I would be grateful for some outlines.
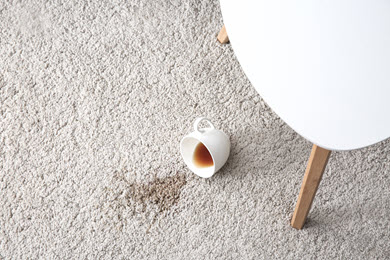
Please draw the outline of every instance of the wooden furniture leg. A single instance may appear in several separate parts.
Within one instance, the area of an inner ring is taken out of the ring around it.
[[[307,216],[309,212],[313,201],[318,187],[325,169],[330,155],[330,151],[320,147],[313,145],[311,153],[302,184],[299,195],[295,210],[291,222],[291,226],[297,229],[302,229],[305,222]]]
[[[225,44],[229,42],[229,40],[226,30],[225,25],[223,25],[223,26],[219,33],[217,38],[220,43]]]

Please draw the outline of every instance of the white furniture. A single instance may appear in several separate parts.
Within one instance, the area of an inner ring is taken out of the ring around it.
[[[292,221],[292,226],[299,229],[303,226],[331,150],[351,150],[371,145],[390,137],[390,1],[382,0],[369,1],[365,0],[273,0],[243,1],[221,0],[221,10],[229,39],[240,64],[253,85],[271,108],[291,127],[301,135],[315,144],[313,149]],[[219,41],[227,41],[226,31],[220,30]]]

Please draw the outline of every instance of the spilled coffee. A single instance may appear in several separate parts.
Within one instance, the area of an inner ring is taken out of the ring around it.
[[[196,167],[203,168],[213,166],[214,164],[212,157],[210,153],[206,147],[203,143],[199,142],[196,147],[194,153],[193,158],[193,162]]]

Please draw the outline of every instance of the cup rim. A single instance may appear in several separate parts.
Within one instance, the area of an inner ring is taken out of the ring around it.
[[[181,156],[183,159],[188,168],[194,173],[199,176],[204,178],[208,178],[212,176],[215,172],[216,167],[216,163],[213,155],[209,148],[205,143],[200,140],[202,139],[197,137],[191,136],[187,136],[183,137],[180,143],[180,150]],[[209,172],[211,173],[205,174],[198,172],[202,169],[195,166],[191,163],[189,164],[183,154],[183,142],[188,139],[193,139],[197,141],[198,143],[202,143],[207,149],[212,158],[213,162],[213,166],[207,167],[207,169],[213,170]]]

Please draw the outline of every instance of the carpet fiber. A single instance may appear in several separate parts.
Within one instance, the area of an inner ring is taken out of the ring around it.
[[[289,225],[310,151],[311,145],[280,120],[264,102],[243,73],[230,45],[220,45],[215,38],[223,23],[218,1],[113,1],[0,1],[0,259],[85,259],[333,259],[390,259],[390,142],[386,141],[360,150],[332,153],[306,226],[302,231],[293,230]],[[197,116],[206,116],[230,136],[232,148],[228,163],[211,179],[199,179],[187,169],[179,155],[179,140],[191,130],[193,121]]]

